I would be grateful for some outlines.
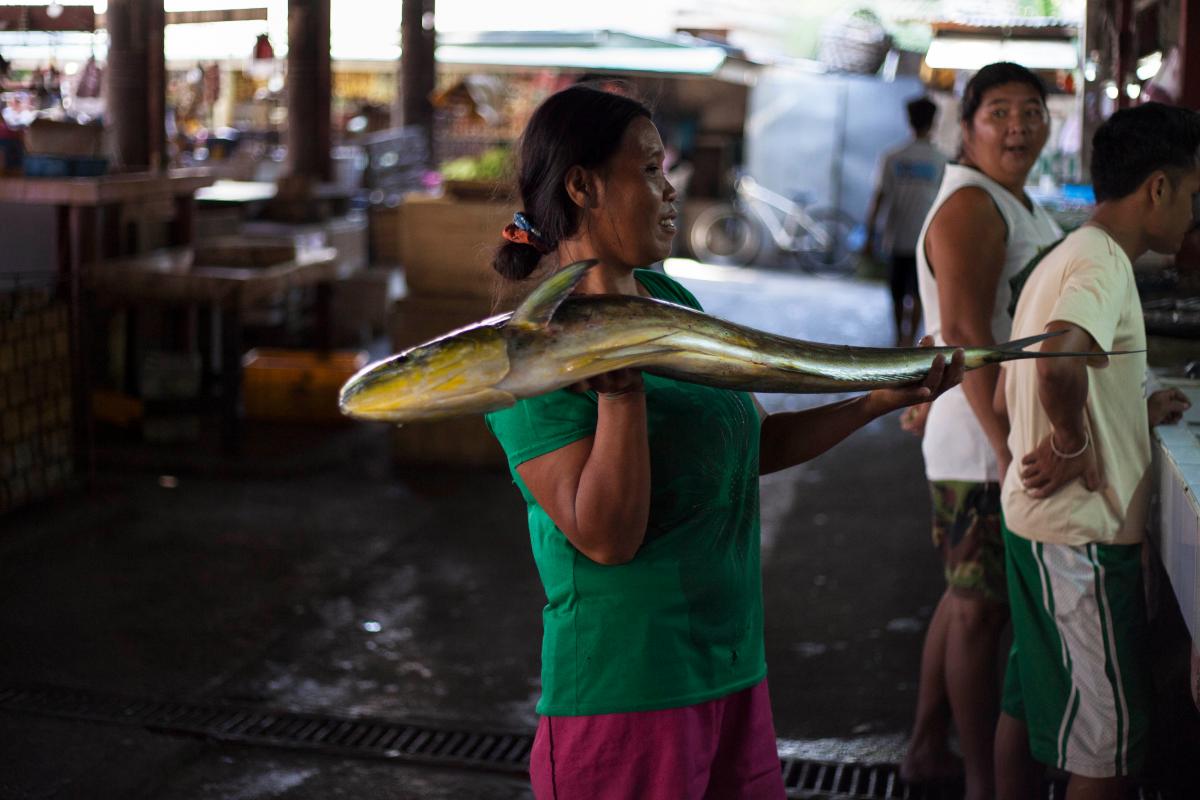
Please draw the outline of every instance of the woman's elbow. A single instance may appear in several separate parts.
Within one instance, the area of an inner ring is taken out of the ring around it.
[[[636,555],[636,551],[629,552],[615,551],[605,551],[605,552],[586,554],[588,558],[600,566],[620,566],[630,563]]]
[[[631,562],[636,556],[641,544],[639,541],[636,546],[622,543],[615,543],[581,549],[582,553],[590,560],[602,566],[619,566]]]

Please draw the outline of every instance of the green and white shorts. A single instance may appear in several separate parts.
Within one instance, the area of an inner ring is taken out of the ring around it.
[[[1129,775],[1139,772],[1145,757],[1148,736],[1149,676],[1146,663],[1147,629],[1141,574],[1141,545],[1102,545],[1071,546],[1040,543],[1015,535],[1005,526],[1003,530],[1014,639],[1008,662],[1003,695],[1003,711],[1027,724],[1032,754],[1039,761],[1082,776],[1097,778]]]

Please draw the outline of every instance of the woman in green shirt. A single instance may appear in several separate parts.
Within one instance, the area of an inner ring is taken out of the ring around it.
[[[758,475],[811,460],[875,417],[907,405],[927,401],[961,380],[961,354],[948,366],[939,359],[920,387],[881,391],[801,412],[765,415],[750,395],[621,370],[488,414],[487,423],[506,451],[513,477],[527,504],[532,549],[546,593],[539,728],[530,761],[537,797],[784,797],[766,689],[759,559]],[[625,96],[577,85],[551,96],[535,111],[523,135],[517,176],[524,209],[506,229],[493,266],[507,281],[526,280],[543,264],[551,269],[583,259],[598,259],[576,291],[641,295],[699,308],[696,299],[674,280],[643,268],[666,257],[676,230],[675,191],[663,174],[664,146],[645,106]]]

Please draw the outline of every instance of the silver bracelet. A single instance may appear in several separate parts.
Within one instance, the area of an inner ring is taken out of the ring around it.
[[[1049,439],[1050,448],[1055,456],[1061,459],[1068,460],[1076,458],[1080,456],[1086,451],[1090,444],[1090,432],[1085,428],[1085,439],[1083,444],[1075,453],[1063,453],[1055,446],[1053,430]]]

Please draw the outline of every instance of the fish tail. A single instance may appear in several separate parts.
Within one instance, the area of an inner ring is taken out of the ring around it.
[[[1065,331],[1052,331],[999,344],[988,348],[984,348],[983,363],[997,363],[1005,361],[1034,358],[1059,357],[1089,357],[1123,355],[1144,352],[1144,350],[1126,351],[1061,352],[1049,352],[1033,351],[1026,349],[1032,345],[1060,335]]]

